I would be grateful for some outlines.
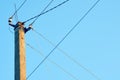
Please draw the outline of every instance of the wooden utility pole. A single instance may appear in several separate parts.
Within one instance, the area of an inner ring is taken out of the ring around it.
[[[12,24],[12,17],[10,17],[8,21],[10,26],[12,26],[14,28],[15,34],[15,80],[26,80],[26,63],[25,48],[25,38],[24,37],[25,33],[31,29],[32,29],[32,25],[28,25],[30,26],[27,28],[24,27],[24,23],[22,22],[18,22],[16,25]]]
[[[15,30],[15,80],[26,80],[26,63],[25,50],[25,41],[24,36],[25,32],[24,29],[24,25],[19,25]]]

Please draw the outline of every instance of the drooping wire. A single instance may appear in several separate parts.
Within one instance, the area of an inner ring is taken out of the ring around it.
[[[69,72],[59,65],[53,61],[49,59],[48,58],[49,62],[50,62],[55,65],[68,75],[70,76],[75,80],[79,80],[79,79]]]
[[[60,48],[58,47],[56,48],[62,53],[69,59],[71,60],[80,67],[86,71],[91,75],[97,80],[100,80],[100,78],[90,70],[81,64],[73,58],[66,52]],[[55,46],[55,44],[53,42],[49,40],[43,35],[34,29],[33,30],[33,31],[45,40],[50,44],[53,46]]]
[[[47,6],[42,10],[40,14],[41,14],[51,5],[54,0],[51,0]],[[35,19],[31,24],[32,26],[35,22],[35,21],[40,17],[36,17]]]
[[[11,17],[12,19],[16,13],[21,9],[26,2],[28,0],[24,0],[24,1],[20,6],[13,14]]]
[[[35,16],[23,22],[24,23],[25,23],[31,20],[41,16],[42,15],[55,9],[60,6],[69,1],[70,0],[67,0],[63,2],[52,8],[46,11]]]
[[[76,77],[68,71],[58,64],[52,60],[50,59],[48,59],[48,61],[56,66],[60,69],[65,73],[75,80],[80,80],[76,78],[78,77]],[[28,47],[29,47],[33,50],[38,53],[39,53],[43,58],[44,56],[45,55],[38,50],[32,46],[30,44],[26,43]],[[29,79],[29,75],[26,79],[28,80]]]
[[[26,45],[38,53],[42,56],[44,56],[43,53],[42,53],[38,50],[36,49],[32,46],[26,42]]]
[[[97,0],[88,11],[84,14],[82,18],[80,18],[80,19],[72,28],[59,42],[58,43],[49,53],[36,67],[31,73],[29,76],[30,77],[40,66],[41,65],[43,64],[45,60],[49,57],[58,46],[64,41],[67,37],[79,24],[88,14],[98,3],[100,0]]]

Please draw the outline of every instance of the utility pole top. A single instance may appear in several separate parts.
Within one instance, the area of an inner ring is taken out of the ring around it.
[[[12,18],[9,18],[8,23],[9,21],[9,25],[13,27],[15,31],[16,28],[23,28],[23,29],[25,33],[32,29],[32,25],[28,25],[30,26],[28,28],[24,27],[24,22],[22,22],[18,21],[16,24],[12,24]]]

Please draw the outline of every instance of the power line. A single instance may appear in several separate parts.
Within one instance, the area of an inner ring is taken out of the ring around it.
[[[48,59],[50,62],[58,67],[63,71],[70,76],[75,80],[79,80],[79,79],[69,72],[59,65],[53,61],[49,59]]]
[[[11,27],[8,28],[8,29],[11,34],[15,33],[11,30]]]
[[[24,0],[24,1],[20,6],[14,13],[11,17],[12,18],[23,6],[26,2],[28,0]]]
[[[43,56],[45,55],[38,50],[31,46],[30,44],[26,43],[26,45],[30,47],[32,49],[38,53],[40,53],[41,56]]]
[[[97,0],[89,10],[84,14],[82,18],[80,18],[80,19],[72,28],[59,42],[49,53],[36,67],[29,76],[29,77],[41,66],[39,65],[43,65],[42,64],[52,53],[60,44],[64,41],[67,37],[78,25],[87,15],[97,4],[100,0]]]
[[[65,73],[71,77],[75,80],[80,80],[76,78],[78,77],[76,77],[68,71],[66,70],[58,64],[50,59],[48,59],[48,61],[56,66],[60,69]],[[34,48],[34,47],[27,43],[26,43],[28,47],[29,47],[33,50],[38,53],[43,57],[44,57],[43,53],[42,53],[38,50]],[[29,76],[26,78],[29,79]]]
[[[54,0],[51,0],[47,6],[42,10],[40,14],[41,14],[51,5]],[[39,17],[39,16],[37,17],[36,18],[31,24],[32,26],[35,22]]]
[[[35,16],[23,22],[24,23],[25,23],[35,18],[39,17],[44,14],[53,10],[60,6],[69,1],[70,0],[67,0],[63,2],[52,8],[46,11]]]
[[[16,4],[14,4],[15,12],[16,12],[15,17],[17,23],[18,21],[18,16],[16,11],[17,10],[16,5]]]
[[[68,54],[68,53],[63,50],[62,49],[58,47],[57,49],[62,53],[68,58],[71,60],[80,67],[86,71],[94,77],[95,79],[100,80],[99,77],[90,70],[81,64],[69,55]],[[49,40],[43,35],[37,31],[33,29],[33,31],[45,40],[50,44],[53,46],[55,46],[55,44],[53,42]]]
[[[15,13],[16,16],[15,17],[17,23],[18,19],[18,18],[16,10],[17,10],[16,5],[15,3],[14,6],[16,14]],[[12,31],[11,32],[11,28],[10,25],[8,29],[11,34],[15,33]]]

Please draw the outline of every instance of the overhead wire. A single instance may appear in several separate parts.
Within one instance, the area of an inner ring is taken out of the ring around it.
[[[51,0],[47,6],[42,10],[40,14],[41,14],[51,5],[54,0]],[[35,21],[40,17],[36,17],[35,19],[31,24],[32,26],[35,22]]]
[[[10,26],[8,29],[11,34],[13,34],[13,30],[12,32]]]
[[[79,24],[88,14],[99,2],[101,0],[97,0],[92,6],[83,16],[83,17],[80,18],[80,19],[70,30],[58,43],[48,54],[46,57],[45,55],[45,57],[36,67],[30,74],[29,77],[41,66],[39,65],[42,65],[46,59],[50,56],[57,47],[64,41],[67,37]]]
[[[72,74],[71,73],[55,62],[50,59],[48,59],[49,62],[55,65],[55,66],[57,66],[59,69],[61,69],[63,72],[70,76],[71,78],[73,78],[74,80],[80,80]],[[42,57],[44,57],[44,54],[42,53],[38,50],[32,46],[30,44],[26,43],[28,47],[30,47],[32,50],[34,50],[35,52],[39,53]],[[26,78],[28,80],[30,77],[29,77],[30,75]],[[41,54],[42,54],[42,55]]]
[[[17,12],[15,15],[15,19],[17,23],[18,19]],[[13,30],[12,32],[10,25],[8,29],[9,31],[9,32],[13,34]],[[16,4],[14,4],[15,12],[16,12],[17,8],[16,9]]]
[[[31,20],[41,16],[42,15],[53,10],[62,5],[69,1],[70,0],[67,0],[63,2],[52,8],[46,11],[35,16],[23,22],[24,23],[25,23]]]
[[[24,1],[20,6],[13,14],[11,17],[12,19],[16,13],[20,10],[27,1],[28,0],[24,0]]]
[[[36,49],[28,43],[26,41],[26,45],[38,53],[40,53],[41,56],[44,56],[44,54],[40,52],[40,51]]]
[[[33,50],[38,53],[43,57],[45,55],[40,51],[38,50],[29,44],[30,43],[25,42],[26,46],[27,46]],[[47,67],[47,64],[46,65]]]
[[[16,14],[15,15],[16,22],[18,22],[18,16],[16,11],[17,9],[16,4],[14,4]]]
[[[18,16],[15,14],[17,14],[17,13],[23,6],[27,1],[28,0],[24,0],[24,1],[17,10],[16,5],[15,3],[14,8],[15,6],[15,12],[13,14],[10,18],[12,18],[16,15],[17,17],[15,18],[18,19]],[[9,32],[13,34],[13,30],[12,32],[9,26],[8,30],[11,31]]]
[[[99,80],[101,79],[94,73],[89,69],[84,66],[77,61],[66,52],[62,49],[58,47],[56,48],[62,53],[69,59],[71,60],[80,67],[86,71],[92,76],[96,79]],[[33,30],[33,31],[45,40],[50,44],[53,46],[55,46],[55,44],[44,36],[44,35],[40,33],[34,29]]]

